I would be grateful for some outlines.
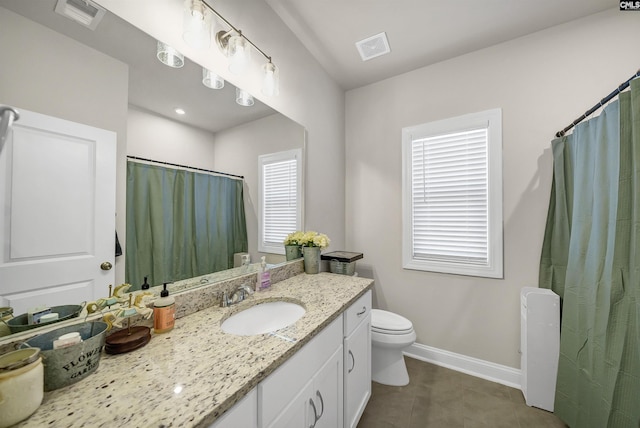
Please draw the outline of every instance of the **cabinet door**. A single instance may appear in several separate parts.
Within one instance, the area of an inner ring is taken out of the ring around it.
[[[257,428],[257,392],[256,387],[211,425],[208,428],[235,428],[239,427],[246,428]]]
[[[2,287],[0,298],[0,306],[12,306],[16,315],[22,313],[33,307],[75,304],[105,296],[108,284],[114,284],[115,270],[100,266],[104,263],[115,264],[115,197],[116,133],[20,109],[20,119],[13,126],[13,130],[0,153],[0,202],[4,206],[0,211],[0,275]]]
[[[310,404],[312,408],[310,413],[315,413],[315,423],[311,425],[314,428],[330,428],[343,427],[343,350],[342,345],[330,358],[318,372],[314,378],[314,390],[313,388],[311,399],[314,404]]]
[[[368,315],[345,341],[344,352],[344,403],[345,427],[352,428],[356,427],[359,420],[367,404],[371,394],[371,319]]]
[[[315,376],[338,349],[342,350],[343,334],[342,318],[340,316],[283,364],[258,385],[258,403],[259,425],[263,427],[272,425],[272,421],[280,415],[307,383]]]
[[[276,416],[273,420],[266,428],[307,428],[313,426],[315,419],[310,398],[314,390],[313,380],[310,380],[294,398],[290,402],[281,413]]]

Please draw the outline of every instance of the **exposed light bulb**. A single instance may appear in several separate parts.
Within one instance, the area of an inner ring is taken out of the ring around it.
[[[230,37],[228,43],[228,57],[230,61],[229,68],[230,71],[235,74],[240,74],[244,72],[250,61],[251,50],[250,45],[242,35],[238,34]]]
[[[279,70],[272,62],[268,62],[262,66],[263,72],[263,79],[262,92],[267,96],[275,96],[279,95]]]
[[[184,4],[183,19],[183,38],[187,44],[195,49],[205,49],[209,48],[211,35],[210,14],[206,13],[205,7],[201,0],[186,0]]]

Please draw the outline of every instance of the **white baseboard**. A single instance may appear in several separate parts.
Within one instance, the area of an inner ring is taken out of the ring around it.
[[[425,345],[415,343],[404,350],[404,354],[409,357],[424,361],[464,373],[511,387],[521,389],[521,370],[506,366],[436,348]]]

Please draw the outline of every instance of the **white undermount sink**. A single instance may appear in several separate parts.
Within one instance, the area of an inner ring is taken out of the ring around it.
[[[246,336],[262,334],[272,332],[286,327],[294,323],[306,313],[305,307],[295,303],[284,301],[271,301],[269,302],[261,303],[251,306],[232,315],[221,323],[221,327],[224,333]]]

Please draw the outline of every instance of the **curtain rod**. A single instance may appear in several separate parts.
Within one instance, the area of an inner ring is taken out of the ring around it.
[[[127,155],[127,159],[131,159],[160,164],[166,165],[183,168],[186,168],[199,171],[233,177],[237,178],[244,179],[244,176],[227,173],[217,171],[194,167],[177,164],[161,161],[154,160],[140,157],[132,156]]]
[[[569,125],[562,130],[557,132],[555,136],[560,137],[564,136],[567,131],[571,129],[575,126],[593,113],[629,86],[630,82],[634,79],[640,76],[640,69],[633,76],[624,82],[608,95],[604,98],[598,103],[575,120]]]

